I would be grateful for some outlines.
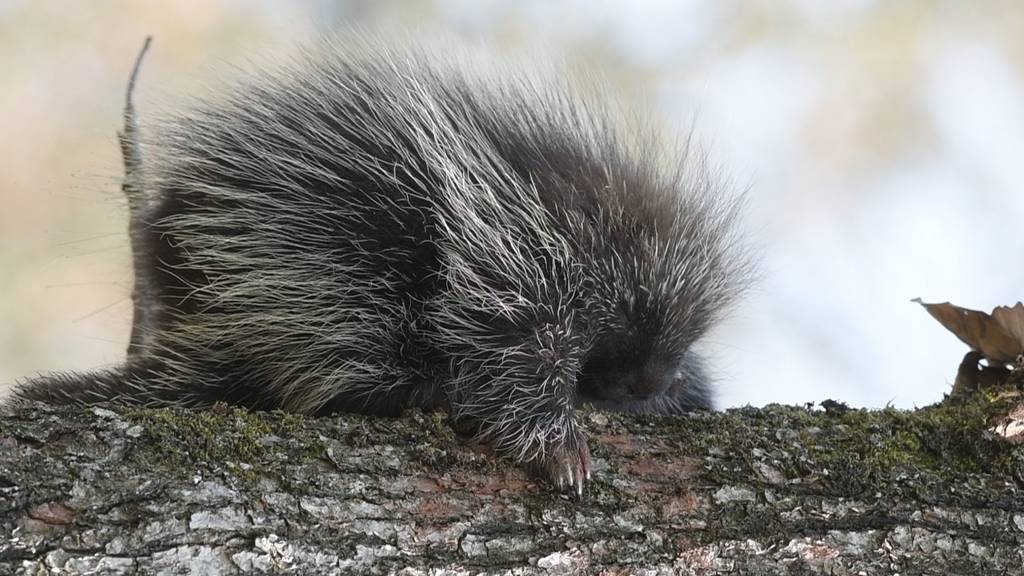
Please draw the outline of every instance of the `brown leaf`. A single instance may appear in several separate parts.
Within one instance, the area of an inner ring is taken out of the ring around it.
[[[1012,363],[1024,350],[1024,305],[1019,304],[1012,308],[1001,307],[996,309],[993,314],[998,314],[998,319],[984,312],[964,308],[953,305],[948,302],[932,304],[923,303],[919,298],[913,301],[922,305],[933,317],[965,343],[982,354],[991,361],[1005,364]]]
[[[1018,302],[1015,306],[1011,307],[1000,306],[994,309],[991,316],[1002,328],[1006,333],[1014,338],[1019,342],[1024,342],[1024,304]]]

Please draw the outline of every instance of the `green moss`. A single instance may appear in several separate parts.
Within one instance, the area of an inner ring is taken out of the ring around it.
[[[134,455],[147,467],[176,476],[215,471],[219,468],[229,468],[235,476],[248,483],[257,481],[263,471],[270,472],[283,465],[298,465],[316,462],[329,464],[335,458],[328,454],[329,448],[373,449],[379,447],[382,439],[407,448],[406,456],[440,470],[461,464],[456,451],[449,449],[458,442],[442,414],[413,412],[403,419],[377,418],[348,414],[317,418],[281,412],[255,412],[226,407],[216,410],[196,411],[168,409],[132,409],[121,412],[125,419],[142,427],[145,432]],[[494,466],[494,458],[477,458],[481,465]],[[388,473],[383,469],[374,471],[369,464],[366,473]],[[206,470],[197,470],[195,466],[205,466]]]
[[[972,474],[994,474],[1009,478],[1024,478],[1023,449],[1008,444],[988,431],[992,403],[980,394],[968,402],[939,404],[912,411],[890,409],[814,411],[799,407],[771,406],[760,409],[747,408],[685,418],[611,418],[615,427],[646,435],[656,428],[658,436],[669,439],[677,453],[705,459],[704,479],[717,484],[745,483],[758,475],[757,466],[769,465],[789,480],[797,479],[803,488],[837,496],[853,496],[893,481],[901,475],[926,473],[950,480]],[[181,473],[197,462],[254,470],[279,465],[283,454],[278,442],[288,442],[287,460],[292,463],[325,458],[324,436],[347,445],[367,447],[378,446],[382,435],[398,434],[411,456],[436,469],[460,465],[494,465],[497,459],[472,457],[473,462],[464,462],[457,456],[465,452],[448,449],[459,443],[442,413],[413,413],[409,420],[369,419],[349,414],[320,420],[286,413],[254,413],[233,409],[202,411],[136,409],[123,413],[128,420],[143,427],[148,440],[139,455],[159,469]],[[593,485],[592,495],[615,500],[617,492]],[[600,443],[591,443],[595,459],[608,457]]]
[[[256,481],[260,471],[281,465],[280,448],[273,445],[281,439],[299,439],[288,446],[287,459],[291,464],[322,457],[325,451],[318,438],[305,432],[306,418],[280,413],[254,413],[230,408],[223,410],[197,411],[163,409],[136,409],[125,411],[122,415],[132,423],[141,426],[146,433],[136,456],[149,466],[168,474],[179,475],[197,473],[196,465],[205,466],[209,469],[229,468],[244,481]]]
[[[972,403],[958,406],[939,404],[912,411],[885,409],[876,411],[852,410],[831,414],[796,407],[770,406],[760,409],[745,408],[702,417],[664,421],[663,425],[680,429],[671,436],[688,439],[677,446],[684,454],[700,457],[723,455],[712,460],[723,464],[711,470],[723,481],[749,479],[753,462],[766,462],[777,468],[788,478],[802,478],[816,475],[839,492],[851,492],[849,484],[865,484],[907,470],[924,470],[955,475],[977,473],[1014,475],[1021,467],[1020,450],[989,433],[988,403],[981,398]]]

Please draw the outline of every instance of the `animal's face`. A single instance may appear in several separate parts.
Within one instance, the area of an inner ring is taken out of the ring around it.
[[[595,336],[578,379],[577,390],[582,399],[596,403],[644,401],[672,394],[685,385],[691,371],[686,364],[692,360],[689,351],[693,327],[669,309],[673,304],[672,300],[652,301],[652,293],[648,291],[644,297],[633,296],[628,300],[621,301],[611,310],[598,311],[594,322]]]
[[[721,247],[705,243],[681,230],[671,228],[658,234],[653,226],[636,227],[621,233],[622,225],[609,228],[621,231],[592,242],[589,254],[591,344],[578,378],[577,389],[579,400],[610,409],[668,413],[709,406],[707,383],[700,359],[691,351],[692,346],[708,329],[735,291],[729,283],[729,271],[721,258]]]
[[[715,187],[712,175],[701,162],[692,173],[665,171],[643,154],[635,159],[615,155],[599,159],[589,171],[571,172],[558,179],[532,179],[546,184],[539,194],[557,220],[572,254],[565,260],[578,264],[584,280],[584,306],[590,344],[577,380],[577,399],[617,410],[619,403],[637,411],[674,412],[679,407],[708,407],[707,387],[700,361],[690,349],[741,292],[746,278],[747,260],[733,245],[736,239],[730,234],[739,206]]]

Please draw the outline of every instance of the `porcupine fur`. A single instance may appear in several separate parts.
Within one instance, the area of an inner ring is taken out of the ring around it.
[[[136,323],[126,363],[105,371],[45,375],[18,385],[13,400],[202,408],[218,402],[316,415],[345,411],[388,415],[407,407],[446,408],[455,424],[492,443],[498,452],[542,471],[559,485],[581,489],[590,467],[589,452],[574,410],[583,402],[617,410],[670,414],[711,407],[710,391],[701,360],[691,347],[741,294],[748,262],[736,243],[735,198],[724,193],[700,156],[685,149],[673,163],[649,126],[623,121],[600,91],[580,90],[560,76],[521,72],[508,64],[488,72],[450,55],[347,38],[231,86],[221,98],[199,100],[155,123],[144,138],[142,162],[125,186],[131,207],[136,276]]]

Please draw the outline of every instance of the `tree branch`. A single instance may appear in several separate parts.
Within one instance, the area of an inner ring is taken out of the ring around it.
[[[605,574],[1021,574],[1024,563],[1024,449],[990,432],[989,404],[980,401],[932,406],[911,412],[850,410],[835,402],[823,410],[776,406],[668,419],[588,413],[581,416],[589,434],[596,472],[581,501],[554,493],[482,447],[466,444],[451,433],[442,415],[414,413],[399,420],[348,415],[315,419],[276,413],[250,413],[228,409],[207,411],[73,409],[31,405],[0,413],[0,534],[0,573],[131,573],[462,574],[600,573]]]

